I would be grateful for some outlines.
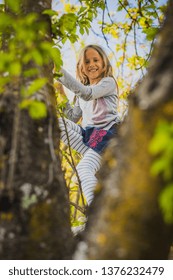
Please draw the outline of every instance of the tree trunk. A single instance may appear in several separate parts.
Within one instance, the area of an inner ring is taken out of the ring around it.
[[[70,259],[74,245],[70,225],[68,195],[63,175],[61,170],[60,161],[58,153],[59,145],[59,134],[55,106],[56,102],[53,90],[51,86],[47,85],[39,93],[46,104],[48,113],[47,117],[37,120],[33,120],[28,113],[28,110],[19,110],[21,84],[27,86],[30,82],[29,78],[12,82],[6,88],[5,92],[0,95],[0,259]],[[28,13],[33,12],[41,14],[44,9],[51,9],[51,1],[46,0],[42,1],[24,0],[22,3],[24,13]],[[40,75],[45,74],[49,79],[50,84],[53,84],[52,69],[52,65],[48,65],[39,68]],[[40,16],[40,21],[50,21],[45,16]],[[50,30],[47,30],[47,40],[51,40]]]
[[[104,156],[104,162],[100,174],[100,182],[98,186],[98,196],[93,206],[96,210],[89,218],[88,227],[83,241],[79,243],[78,248],[75,254],[75,258],[94,259],[136,259],[141,260],[148,259],[167,259],[173,235],[173,230],[172,226],[165,223],[158,202],[158,198],[164,187],[164,183],[161,177],[152,177],[150,170],[153,159],[149,151],[149,145],[154,133],[159,120],[162,119],[169,121],[173,121],[173,51],[173,38],[172,34],[173,18],[173,1],[171,0],[164,25],[158,36],[154,51],[147,74],[140,86],[136,89],[135,94],[130,100],[128,117],[120,129],[119,138],[114,140]]]

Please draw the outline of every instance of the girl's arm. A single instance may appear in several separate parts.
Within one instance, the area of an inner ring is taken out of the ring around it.
[[[94,99],[97,99],[104,96],[107,96],[115,94],[116,95],[118,94],[116,89],[116,85],[115,80],[111,77],[107,77],[102,79],[98,84],[90,86],[86,86],[79,82],[68,73],[65,69],[61,68],[61,72],[63,73],[63,76],[59,78],[59,81],[66,87],[75,93],[75,95],[87,101]]]
[[[76,123],[79,121],[82,116],[82,111],[79,105],[78,98],[76,102],[75,103],[74,107],[72,107],[69,102],[66,103],[66,107],[64,111],[65,115],[66,113],[67,118]]]
[[[82,111],[79,105],[78,98],[76,101],[74,106],[72,107],[69,102],[65,92],[62,84],[58,82],[54,84],[56,85],[55,86],[56,90],[58,90],[60,94],[61,95],[67,98],[65,99],[67,100],[65,105],[65,109],[63,109],[63,111],[67,117],[67,118],[76,123],[77,122],[78,122],[82,115]]]

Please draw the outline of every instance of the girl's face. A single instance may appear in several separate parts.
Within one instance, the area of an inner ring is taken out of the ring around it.
[[[101,80],[103,75],[102,75],[105,70],[104,65],[104,63],[102,58],[100,55],[96,50],[92,48],[88,48],[85,53],[83,68],[82,71],[83,69],[84,74],[88,77],[90,84],[90,85],[95,84],[96,84]]]

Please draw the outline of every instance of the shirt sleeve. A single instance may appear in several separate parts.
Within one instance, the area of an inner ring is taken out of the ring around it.
[[[104,96],[115,95],[117,95],[116,86],[115,80],[111,77],[106,77],[101,80],[98,84],[89,86],[86,86],[79,82],[68,73],[65,69],[61,68],[61,73],[62,71],[63,76],[59,78],[59,81],[66,87],[75,93],[75,95],[81,98],[86,101],[97,99]]]
[[[79,105],[78,99],[77,99],[73,108],[68,101],[66,104],[66,107],[64,111],[65,115],[66,113],[67,118],[76,123],[77,123],[82,116],[82,111]]]

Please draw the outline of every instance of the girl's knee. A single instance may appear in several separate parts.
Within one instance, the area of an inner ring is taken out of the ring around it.
[[[99,158],[98,160],[97,158],[93,160],[94,159],[89,159],[91,160],[87,159],[87,161],[84,157],[79,163],[76,168],[79,173],[84,172],[84,171],[88,172],[88,174],[92,173],[94,174],[99,170],[101,166],[101,162]]]
[[[86,165],[81,162],[76,166],[77,173],[78,171],[79,176],[87,170],[88,170],[88,169],[87,165]]]
[[[80,176],[82,174],[86,173],[87,176],[90,176],[91,174],[95,174],[95,168],[92,168],[94,167],[90,164],[82,161],[80,162],[79,163],[76,168],[79,175]]]

